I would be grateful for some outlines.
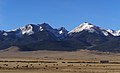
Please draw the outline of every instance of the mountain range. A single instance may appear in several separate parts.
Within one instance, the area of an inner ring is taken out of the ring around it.
[[[94,25],[90,23],[86,22],[84,22],[72,30],[70,31],[67,30],[63,27],[56,29],[52,28],[49,24],[45,23],[39,24],[29,24],[25,26],[18,28],[17,29],[8,31],[0,30],[0,50],[3,50],[9,48],[13,46],[19,47],[19,50],[22,51],[28,51],[45,50],[62,51],[74,51],[82,49],[95,50],[107,52],[120,52],[120,30],[115,31],[115,30],[108,29],[108,30]]]

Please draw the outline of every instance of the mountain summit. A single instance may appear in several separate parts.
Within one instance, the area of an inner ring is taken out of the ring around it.
[[[87,31],[91,33],[103,34],[103,35],[107,36],[111,35],[116,36],[120,36],[120,30],[117,31],[113,30],[107,30],[100,27],[99,27],[87,22],[85,22],[81,24],[77,27],[68,33],[71,33],[69,34],[74,33],[78,33],[83,31]]]
[[[84,30],[89,30],[90,32],[94,32],[94,30],[93,29],[97,27],[91,24],[92,23],[85,22],[81,24],[77,27],[68,33],[76,33],[80,32]]]
[[[120,30],[117,31],[113,30],[107,30],[100,27],[99,27],[87,22],[84,22],[72,30],[68,32],[64,27],[63,27],[56,29],[52,28],[49,24],[45,23],[39,24],[29,24],[11,31],[0,31],[0,49],[5,49],[10,47],[15,46],[19,47],[19,50],[22,51],[27,51],[42,50],[46,50],[63,51],[73,51],[81,49],[97,50],[102,51],[120,52]]]

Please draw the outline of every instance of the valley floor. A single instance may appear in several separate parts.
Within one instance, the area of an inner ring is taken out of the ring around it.
[[[20,52],[15,50],[10,51],[10,50],[8,51],[1,51],[0,54],[0,73],[120,73],[120,54],[118,53],[100,52],[94,51],[82,50],[73,52],[51,51],[38,51],[24,52]],[[109,61],[106,63],[102,63],[99,61]]]

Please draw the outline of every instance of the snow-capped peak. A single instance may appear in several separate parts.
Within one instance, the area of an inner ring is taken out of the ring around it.
[[[96,27],[90,23],[85,22],[81,24],[77,27],[68,33],[75,33],[80,32],[84,30],[89,30],[90,32],[94,32],[94,28],[93,30],[92,28]]]
[[[114,31],[116,30],[112,30],[108,29],[110,30],[103,29],[97,26],[90,24],[92,23],[85,22],[81,24],[77,27],[71,31],[70,30],[69,34],[74,33],[78,33],[85,30],[86,31],[90,32],[91,33],[95,32],[95,33],[99,34],[103,34],[105,36],[113,35],[114,36],[120,36],[120,30]]]
[[[109,34],[110,33],[106,30],[92,24],[87,22],[85,22],[81,24],[77,27],[76,28],[69,32],[69,34],[72,33],[77,33],[85,30],[86,31],[90,32],[91,33],[103,34],[104,36],[108,36]]]

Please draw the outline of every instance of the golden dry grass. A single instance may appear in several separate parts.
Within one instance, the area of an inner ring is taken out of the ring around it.
[[[80,50],[82,51],[71,52],[67,52],[49,51],[38,51],[26,52],[22,52],[16,51],[18,52],[10,51],[4,51],[0,52],[0,73],[120,73],[120,55],[118,52],[117,54],[113,53],[108,53],[92,51],[84,50]],[[100,60],[107,60],[110,62],[108,63],[100,63]]]

